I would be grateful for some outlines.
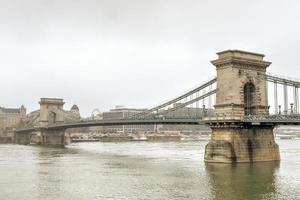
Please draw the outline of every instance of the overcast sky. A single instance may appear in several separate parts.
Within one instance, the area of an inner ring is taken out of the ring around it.
[[[112,108],[116,105],[141,108],[153,106],[184,92],[215,75],[215,69],[209,62],[217,57],[214,53],[227,49],[242,49],[266,54],[266,59],[273,62],[268,72],[300,78],[300,0],[228,0],[224,1],[216,0],[0,0],[0,105],[7,107],[19,107],[22,103],[31,111],[39,108],[38,101],[40,97],[61,97],[66,101],[65,109],[69,109],[75,102],[84,116],[89,116],[94,108],[98,108],[102,111]]]

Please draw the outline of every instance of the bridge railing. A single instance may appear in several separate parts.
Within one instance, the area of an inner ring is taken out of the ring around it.
[[[274,115],[256,116],[247,116],[244,118],[244,122],[249,122],[253,123],[257,122],[260,123],[266,123],[283,124],[299,124],[300,122],[300,114],[293,114],[291,115]]]

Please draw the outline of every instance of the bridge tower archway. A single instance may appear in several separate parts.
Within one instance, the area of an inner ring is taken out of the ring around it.
[[[63,107],[64,104],[63,99],[51,98],[41,98],[39,103],[40,105],[40,116],[39,120],[40,124],[42,127],[47,126],[53,124],[62,123],[64,122]]]
[[[48,115],[49,115],[48,118],[49,119],[48,122],[50,124],[55,124],[56,122],[56,115],[58,114],[54,113],[56,112],[50,111]]]

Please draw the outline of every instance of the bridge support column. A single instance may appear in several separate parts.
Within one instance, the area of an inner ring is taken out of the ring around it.
[[[275,114],[278,114],[278,101],[277,86],[277,82],[275,82],[274,85],[274,100]]]
[[[20,132],[22,133],[15,132],[15,142],[16,144],[20,144],[25,145],[30,144],[30,133],[26,132]]]
[[[65,132],[65,130],[42,130],[41,133],[41,140],[40,138],[41,143],[39,144],[44,145],[48,145],[63,146],[69,144],[70,142],[68,135]]]
[[[274,139],[273,131],[273,127],[267,126],[258,126],[260,127],[250,126],[252,127],[243,128],[239,127],[217,128],[212,127],[212,132],[211,141],[206,145],[205,154],[205,162],[225,163],[244,162],[272,161],[280,160],[279,148]]]
[[[287,84],[284,84],[283,87],[284,102],[284,112],[283,110],[284,114],[288,114],[288,91]]]
[[[298,87],[296,86],[293,87],[293,92],[294,106],[294,113],[297,114],[298,114],[298,104],[299,102],[298,97],[299,99],[298,92]]]
[[[70,143],[70,137],[68,133],[67,132],[66,134],[64,129],[59,130],[55,130],[39,129],[41,130],[37,130],[29,132],[16,132],[15,135],[15,143],[20,144],[26,145],[29,144],[33,144],[49,146],[53,145],[56,146],[63,146]]]

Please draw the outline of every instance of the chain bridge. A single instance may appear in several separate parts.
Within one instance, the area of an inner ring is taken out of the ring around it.
[[[199,86],[188,91],[170,100],[139,113],[117,119],[106,120],[74,121],[66,123],[62,112],[64,101],[60,99],[42,98],[40,102],[39,124],[34,126],[25,126],[16,130],[16,142],[20,144],[29,144],[31,134],[39,134],[41,138],[41,144],[65,145],[68,141],[66,139],[65,130],[69,128],[75,128],[97,126],[102,126],[140,124],[206,124],[210,126],[212,130],[211,141],[207,144],[205,154],[205,161],[210,162],[245,162],[279,160],[280,158],[278,145],[275,142],[273,134],[273,127],[280,124],[300,124],[299,101],[299,96],[298,89],[300,86],[300,81],[292,78],[270,74],[265,71],[271,62],[265,61],[263,54],[248,52],[237,50],[227,50],[222,52],[217,53],[218,58],[211,63],[216,67],[217,76],[210,79],[204,82]],[[188,114],[180,117],[175,113],[182,108],[188,108]],[[279,105],[281,101],[283,105]],[[271,107],[269,102],[272,102]]]

